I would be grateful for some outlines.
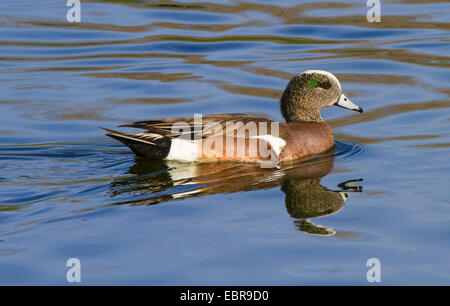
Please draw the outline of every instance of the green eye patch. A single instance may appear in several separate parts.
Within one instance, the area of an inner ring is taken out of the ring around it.
[[[308,88],[312,88],[317,87],[321,84],[316,80],[311,80],[313,81],[308,82],[306,86]]]
[[[311,80],[313,81],[309,81],[306,86],[307,88],[311,88],[320,87],[325,89],[329,89],[331,87],[331,83],[327,80],[323,82],[319,82],[318,80]]]

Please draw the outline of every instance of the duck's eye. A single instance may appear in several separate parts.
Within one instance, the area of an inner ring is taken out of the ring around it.
[[[347,101],[347,98],[344,98],[344,101]]]
[[[332,86],[331,82],[327,81],[323,81],[325,82],[320,83],[320,87],[325,88],[323,89],[328,89]]]

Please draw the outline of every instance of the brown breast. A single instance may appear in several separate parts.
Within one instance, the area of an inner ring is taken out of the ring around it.
[[[305,156],[324,152],[330,149],[334,144],[334,138],[331,129],[327,123],[323,122],[321,123],[286,123],[280,124],[280,137],[286,141],[286,144],[280,154],[279,161],[304,157]]]

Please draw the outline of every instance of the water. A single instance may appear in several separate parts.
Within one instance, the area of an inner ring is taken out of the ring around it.
[[[449,237],[450,231],[449,182],[449,42],[448,3],[437,1],[382,1],[382,23],[367,23],[365,1],[314,2],[288,1],[218,1],[212,2],[170,1],[82,1],[81,24],[69,24],[64,17],[68,9],[63,0],[31,1],[2,0],[0,10],[0,284],[66,284],[66,261],[73,257],[81,259],[83,284],[225,285],[366,284],[367,260],[374,257],[381,261],[383,284],[450,284]],[[323,115],[335,131],[336,149],[310,161],[293,162],[281,169],[270,170],[242,164],[191,165],[136,159],[128,149],[104,135],[98,126],[113,128],[126,122],[156,118],[234,112],[261,114],[280,121],[278,98],[292,75],[308,69],[325,69],[337,75],[347,96],[366,110],[363,115],[337,108],[324,109]]]

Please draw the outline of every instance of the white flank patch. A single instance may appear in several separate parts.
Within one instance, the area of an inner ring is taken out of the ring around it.
[[[198,140],[196,141],[187,140],[185,139],[175,138],[171,140],[171,145],[169,153],[166,159],[169,160],[192,161],[198,160],[201,156],[201,151],[198,149],[200,148]]]
[[[272,135],[261,135],[257,136],[253,136],[250,138],[258,138],[263,140],[269,143],[270,144],[272,149],[275,153],[277,158],[278,158],[282,150],[286,144],[285,140],[281,139],[283,138],[276,137]]]
[[[335,80],[341,90],[342,91],[340,83],[336,77],[332,74],[329,72],[322,70],[307,70],[301,73],[307,74],[314,73],[327,75],[330,78]]]

